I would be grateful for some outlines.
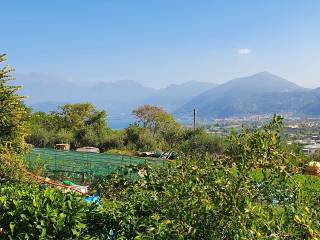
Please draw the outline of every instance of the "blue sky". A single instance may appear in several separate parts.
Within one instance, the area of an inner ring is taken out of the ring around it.
[[[286,78],[301,85],[309,87],[320,87],[320,0],[243,0],[239,1],[189,0],[97,0],[93,1],[77,0],[56,0],[52,1],[34,0],[1,1],[0,40],[0,52],[8,53],[9,63],[20,73],[38,72],[56,75],[63,79],[85,82],[106,81],[114,81],[126,79],[135,80],[148,86],[162,87],[172,83],[180,83],[190,80],[196,80],[220,83],[233,78],[252,74],[263,71],[268,71]]]

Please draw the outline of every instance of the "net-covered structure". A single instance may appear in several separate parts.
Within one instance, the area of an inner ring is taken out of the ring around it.
[[[41,165],[47,174],[54,173],[52,174],[63,173],[74,176],[79,175],[86,178],[90,178],[96,176],[106,176],[111,174],[121,168],[125,168],[131,166],[137,166],[143,164],[148,164],[155,167],[160,167],[166,165],[166,160],[160,159],[136,157],[123,155],[99,153],[93,153],[69,151],[41,148],[33,148],[25,156],[26,163],[31,168],[36,168],[37,165]]]

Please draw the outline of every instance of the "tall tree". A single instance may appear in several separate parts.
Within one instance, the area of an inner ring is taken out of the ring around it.
[[[9,82],[14,79],[12,76],[13,69],[3,63],[6,61],[5,55],[0,55],[0,181],[20,180],[26,180],[27,178],[25,171],[20,171],[25,168],[23,162],[16,155],[27,151],[27,145],[25,141],[25,138],[27,134],[28,116],[28,112],[26,107],[22,101],[22,97],[17,92],[21,87],[9,85]]]
[[[108,131],[107,122],[107,114],[105,111],[101,111],[97,110],[95,106],[89,103],[83,103],[79,104],[66,104],[60,108],[60,110],[57,114],[61,117],[63,124],[63,128],[74,133],[75,139],[74,144],[73,142],[74,147],[78,147],[86,145],[98,146],[101,139],[105,136]]]
[[[76,104],[66,104],[61,107],[58,113],[61,117],[65,126],[62,127],[75,130],[81,129],[88,126],[92,126],[97,130],[103,131],[107,129],[106,120],[107,115],[105,111],[101,111],[97,110],[95,106],[90,103],[80,103]]]
[[[28,112],[26,107],[22,101],[23,97],[20,96],[17,92],[20,88],[19,86],[15,86],[9,85],[10,81],[14,80],[13,76],[11,75],[14,70],[4,63],[6,59],[5,55],[1,53],[0,58],[0,149],[4,149],[19,153],[23,152],[28,148],[25,142],[25,138],[27,134]]]
[[[158,107],[150,105],[146,105],[142,106],[137,108],[138,109],[133,110],[132,114],[138,118],[138,122],[143,126],[141,127],[147,128],[154,134],[158,132],[161,128],[169,125],[178,127],[179,125],[175,120],[172,115],[166,112],[162,109]]]

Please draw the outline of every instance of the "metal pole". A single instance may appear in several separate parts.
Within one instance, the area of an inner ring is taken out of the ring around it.
[[[194,107],[193,112],[193,130],[197,129],[196,128],[196,110]]]

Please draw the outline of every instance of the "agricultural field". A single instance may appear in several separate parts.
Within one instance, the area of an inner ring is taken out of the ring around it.
[[[34,169],[38,167],[42,167],[46,176],[55,173],[64,173],[75,176],[76,175],[83,175],[87,177],[106,176],[114,172],[121,167],[134,166],[145,164],[156,167],[166,165],[166,160],[150,158],[135,157],[124,155],[100,153],[90,153],[71,151],[65,151],[46,148],[33,148],[25,155],[25,159],[30,169]]]

